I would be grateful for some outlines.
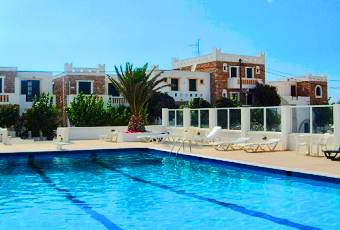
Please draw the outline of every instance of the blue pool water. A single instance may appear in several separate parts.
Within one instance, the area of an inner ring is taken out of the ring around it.
[[[155,152],[137,150],[126,152],[110,152],[86,153],[71,157],[71,155],[22,157],[0,158],[0,229],[155,229],[321,229],[340,229],[340,186],[283,176],[246,170],[239,168],[224,167],[171,157]]]

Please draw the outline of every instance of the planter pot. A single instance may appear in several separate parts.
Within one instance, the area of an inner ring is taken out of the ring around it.
[[[124,142],[138,142],[141,140],[137,139],[137,135],[138,136],[142,134],[146,132],[130,133],[122,132],[120,133],[121,139]]]

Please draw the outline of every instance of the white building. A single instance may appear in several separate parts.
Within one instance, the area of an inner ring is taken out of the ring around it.
[[[327,80],[327,76],[325,75],[318,76],[309,74],[305,76],[286,78],[282,79],[273,81],[267,81],[268,84],[276,87],[277,91],[281,98],[281,104],[286,105],[298,105],[323,104],[327,104],[328,97]]]
[[[20,109],[20,113],[23,113],[26,108],[31,108],[34,97],[38,96],[42,93],[48,93],[52,94],[52,82],[53,76],[52,72],[44,72],[22,71],[18,71],[16,67],[0,67],[0,104],[18,104]]]
[[[177,71],[179,70],[171,70],[167,71],[164,71],[161,76],[162,77],[166,78],[166,83],[172,85],[169,87],[161,88],[161,92],[167,93],[169,95],[174,98],[176,102],[186,102],[191,100],[195,98],[202,98],[207,101],[211,103],[210,92],[210,74],[205,72]]]

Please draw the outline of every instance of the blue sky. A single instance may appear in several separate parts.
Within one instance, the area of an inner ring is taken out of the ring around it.
[[[201,38],[201,53],[209,53],[214,47],[221,48],[223,52],[254,55],[262,51],[266,53],[267,79],[274,79],[291,74],[300,76],[306,73],[329,74],[330,94],[337,102],[340,98],[340,1],[336,0],[240,0],[236,1],[180,0],[162,1],[156,0],[132,1],[97,0],[0,0],[0,66],[17,66],[22,70],[49,70],[62,71],[64,62],[72,62],[77,66],[94,66],[99,63],[105,63],[108,70],[113,70],[113,66],[129,61],[138,66],[146,62],[159,65],[163,68],[171,68],[171,57],[185,58],[195,56],[195,48],[188,46]]]

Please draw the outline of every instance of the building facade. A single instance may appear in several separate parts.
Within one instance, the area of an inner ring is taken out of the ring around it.
[[[328,83],[326,75],[318,76],[310,74],[309,75],[298,77],[287,78],[279,80],[267,82],[272,86],[276,87],[277,91],[281,98],[281,104],[286,105],[315,105],[328,104]]]
[[[211,53],[206,55],[182,60],[173,59],[172,63],[172,67],[174,70],[189,71],[195,72],[196,71],[210,73],[210,87],[211,101],[214,102],[221,97],[225,97],[240,98],[240,82],[242,85],[242,91],[246,98],[244,100],[246,104],[252,104],[254,99],[250,90],[256,87],[256,83],[265,83],[265,55],[261,54],[257,56],[250,56],[230,54],[222,53],[220,49],[214,49]]]
[[[20,71],[15,67],[0,67],[0,104],[18,104],[20,109],[20,113],[23,113],[26,108],[31,108],[34,97],[39,97],[42,93],[46,93],[53,94],[52,89],[52,82],[53,76],[52,72],[39,71]]]
[[[89,95],[93,94],[104,99],[104,102],[108,102],[111,97],[113,103],[117,105],[126,105],[126,101],[124,99],[114,88],[110,82],[105,72],[105,65],[98,64],[96,68],[74,67],[71,62],[64,65],[64,71],[60,74],[56,75],[53,81],[53,91],[56,97],[56,105],[58,109],[59,114],[65,119],[66,116],[64,108],[69,106],[72,101],[78,94],[82,93],[85,95]]]
[[[187,102],[195,98],[202,98],[207,101],[211,103],[210,86],[210,73],[202,72],[181,71],[175,70],[168,71],[164,71],[161,76],[166,79],[165,83],[171,85],[170,87],[166,87],[161,89],[160,91],[166,93],[170,96],[174,98],[175,101],[180,103],[183,102]]]

